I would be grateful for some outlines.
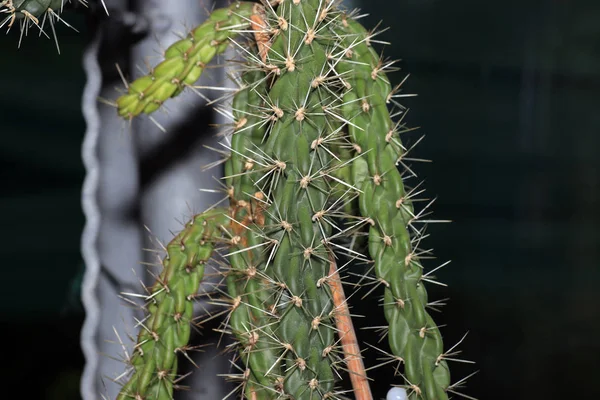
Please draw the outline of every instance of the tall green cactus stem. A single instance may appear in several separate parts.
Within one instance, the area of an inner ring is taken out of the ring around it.
[[[247,30],[250,25],[250,18],[256,4],[236,2],[229,7],[213,11],[208,20],[190,32],[187,37],[176,42],[168,47],[164,54],[165,60],[159,64],[147,75],[141,77],[129,84],[128,93],[118,99],[117,104],[120,117],[132,118],[142,113],[149,114],[157,110],[166,100],[179,94],[188,86],[194,84],[199,78],[209,62],[218,54],[223,53],[230,44],[230,39],[238,35],[240,31]]]
[[[363,176],[357,175],[355,181],[362,191],[359,201],[361,214],[373,221],[369,231],[369,252],[375,263],[374,267],[377,277],[384,285],[384,307],[389,326],[388,337],[392,353],[404,360],[406,378],[412,393],[411,398],[419,398],[441,400],[449,398],[446,392],[450,384],[449,368],[443,358],[443,343],[439,330],[426,310],[427,296],[423,282],[423,268],[412,247],[409,228],[416,218],[396,164],[403,154],[403,148],[387,106],[393,91],[382,69],[382,64],[379,56],[369,45],[370,34],[356,21],[344,18],[339,28],[339,35],[348,51],[336,65],[336,70],[345,77],[352,89],[345,92],[343,112],[345,118],[350,122],[348,128],[351,139],[364,156],[355,160],[355,171],[367,171]]]
[[[261,325],[256,325],[256,335],[270,337],[278,354],[275,363],[263,360],[262,365],[268,368],[266,376],[254,393],[257,399],[269,399],[287,395],[297,399],[320,398],[333,389],[334,377],[330,359],[324,355],[333,344],[335,331],[331,320],[332,302],[328,286],[318,283],[329,275],[328,251],[321,243],[331,232],[331,226],[319,227],[320,223],[313,219],[314,212],[325,208],[329,190],[325,176],[311,176],[314,172],[323,170],[329,163],[329,154],[311,154],[310,144],[317,139],[327,125],[325,117],[311,114],[330,95],[323,90],[313,90],[311,85],[314,74],[325,69],[327,61],[324,48],[315,42],[311,46],[302,44],[304,34],[297,28],[315,22],[317,1],[300,4],[283,3],[278,6],[276,14],[267,15],[269,27],[274,19],[280,27],[269,50],[266,63],[260,68],[269,72],[271,82],[266,93],[262,94],[255,88],[251,89],[260,100],[260,107],[237,119],[236,126],[242,121],[252,127],[252,118],[262,107],[266,115],[259,119],[270,122],[264,145],[257,151],[252,149],[256,144],[248,141],[237,150],[239,132],[234,133],[230,166],[231,175],[234,179],[250,161],[237,156],[251,153],[257,165],[266,166],[272,176],[267,179],[258,179],[239,196],[253,196],[257,191],[267,205],[264,217],[267,230],[255,225],[251,229],[274,247],[268,259],[256,266],[281,293],[279,303],[259,305],[269,310]],[[272,54],[286,54],[288,59],[275,57],[271,59]],[[256,377],[266,374],[262,371],[253,371]],[[255,168],[251,161],[249,171]],[[245,177],[252,179],[252,174],[248,173]],[[262,140],[262,134],[255,139]]]
[[[394,92],[385,73],[387,67],[371,47],[373,35],[340,9],[338,0],[275,0],[258,4],[236,2],[228,8],[215,11],[207,22],[167,50],[166,59],[147,76],[136,80],[117,102],[118,114],[125,118],[154,112],[168,99],[195,82],[207,62],[241,31],[252,32],[249,44],[235,43],[246,63],[240,63],[239,90],[233,95],[230,154],[225,164],[225,180],[230,203],[228,214],[231,238],[227,257],[231,265],[225,276],[231,307],[224,331],[232,332],[237,342],[238,357],[244,368],[240,378],[243,396],[251,400],[345,398],[335,384],[344,363],[352,374],[367,379],[357,361],[360,351],[339,343],[350,322],[346,308],[341,283],[332,262],[339,253],[373,264],[377,282],[383,285],[383,308],[389,327],[387,334],[393,360],[404,362],[403,386],[408,389],[410,400],[447,400],[452,387],[440,332],[425,307],[428,303],[425,280],[416,245],[421,238],[411,196],[397,166],[406,153],[399,136],[402,126],[392,122]],[[361,234],[368,237],[368,255],[359,254],[352,245]],[[356,400],[371,400],[368,387],[354,385]]]
[[[331,198],[331,178],[327,172],[334,160],[333,155],[320,146],[321,140],[334,132],[339,123],[324,114],[322,109],[336,100],[325,85],[315,85],[315,79],[329,71],[327,52],[328,42],[315,36],[323,22],[320,18],[325,3],[317,0],[281,2],[274,13],[267,16],[274,37],[264,68],[272,71],[273,80],[267,96],[269,108],[281,110],[273,124],[262,149],[274,163],[284,166],[280,179],[270,187],[267,197],[270,204],[267,210],[266,226],[279,226],[279,230],[269,233],[269,238],[277,243],[277,249],[270,267],[286,289],[286,301],[280,308],[278,340],[287,346],[280,351],[287,351],[282,361],[282,370],[287,371],[284,381],[282,395],[297,399],[310,399],[334,396],[334,365],[330,356],[335,340],[335,310],[329,286],[324,284],[329,278],[331,248],[327,244],[334,228],[324,220]]]
[[[229,225],[227,210],[216,209],[195,216],[186,226],[167,246],[167,254],[163,261],[163,270],[147,297],[149,318],[140,323],[142,328],[138,336],[134,354],[129,361],[134,372],[121,390],[117,400],[144,399],[158,399],[163,400],[172,399],[174,382],[177,378],[177,354],[186,352],[191,331],[191,325],[193,314],[193,300],[204,274],[205,263],[210,259],[223,233],[223,227]]]

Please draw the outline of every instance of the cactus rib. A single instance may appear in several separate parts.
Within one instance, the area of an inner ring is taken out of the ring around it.
[[[215,209],[205,213],[196,215],[176,237],[167,245],[167,254],[163,261],[163,270],[147,297],[149,303],[147,307],[149,317],[143,324],[137,339],[134,353],[129,361],[133,369],[133,373],[121,390],[117,399],[122,400],[148,398],[163,400],[172,399],[173,387],[177,377],[177,355],[186,351],[190,335],[193,309],[193,300],[204,274],[204,265],[210,259],[222,233],[222,228],[228,224],[226,210]]]
[[[257,148],[265,132],[265,128],[256,112],[260,108],[265,87],[264,82],[265,74],[258,71],[248,71],[242,77],[242,86],[235,96],[232,104],[235,123],[234,131],[231,143],[232,153],[225,166],[233,219],[232,229],[238,239],[229,258],[231,265],[228,282],[229,292],[234,301],[229,324],[240,345],[240,354],[247,371],[246,389],[248,393],[259,394],[259,398],[271,396],[281,374],[274,347],[277,343],[273,342],[274,332],[271,316],[275,316],[274,297],[269,294],[275,291],[273,275],[263,267],[266,265],[265,254],[261,249],[263,241],[260,231],[264,229],[264,207],[261,201],[262,193],[256,190],[256,182],[260,180],[262,171],[254,167],[262,164],[260,158],[250,152]]]

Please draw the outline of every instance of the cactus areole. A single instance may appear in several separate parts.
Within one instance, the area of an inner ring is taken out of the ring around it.
[[[384,61],[373,47],[375,33],[366,30],[356,19],[358,13],[342,10],[337,0],[278,0],[263,3],[233,2],[229,7],[213,11],[207,21],[166,49],[163,60],[144,76],[127,85],[129,90],[116,101],[119,115],[126,119],[152,113],[197,81],[211,59],[231,47],[243,58],[234,62],[236,91],[230,99],[228,155],[225,164],[226,195],[230,205],[200,214],[168,245],[163,270],[148,299],[148,314],[130,362],[132,372],[125,379],[118,399],[171,399],[179,378],[176,359],[187,352],[194,296],[203,277],[203,266],[216,248],[228,262],[220,291],[229,307],[221,331],[232,335],[237,343],[233,357],[239,369],[230,376],[239,380],[239,397],[250,399],[373,399],[361,357],[365,348],[357,343],[339,273],[350,261],[366,265],[363,282],[369,282],[370,295],[379,296],[387,324],[380,350],[385,360],[381,367],[395,368],[397,381],[387,398],[445,400],[454,392],[440,331],[426,309],[429,304],[425,283],[434,279],[423,272],[418,245],[421,238],[423,213],[412,208],[420,189],[405,186],[404,180],[415,175],[405,165],[406,151],[399,135],[409,130],[401,121],[405,110],[397,102],[399,87],[393,87],[385,74],[392,64]],[[341,379],[352,381],[352,394],[341,390]]]

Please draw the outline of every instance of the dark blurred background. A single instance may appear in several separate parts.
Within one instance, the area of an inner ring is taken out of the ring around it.
[[[436,195],[435,216],[454,223],[430,225],[428,244],[441,260],[453,261],[436,275],[450,286],[430,288],[431,298],[451,298],[443,313],[435,316],[448,347],[470,331],[462,346],[464,357],[477,362],[476,366],[453,364],[454,380],[479,370],[468,382],[464,393],[480,399],[600,399],[600,387],[596,385],[600,352],[600,175],[600,3],[593,0],[509,0],[501,2],[418,0],[353,2],[369,14],[364,23],[371,28],[381,21],[392,28],[379,36],[393,44],[385,48],[385,56],[398,60],[402,70],[391,76],[396,83],[410,72],[405,90],[419,95],[403,102],[411,109],[407,121],[426,136],[416,150],[416,156],[434,161],[416,166],[430,195]],[[32,31],[17,50],[18,31],[0,37],[0,146],[2,257],[4,261],[0,307],[4,345],[2,367],[5,387],[32,398],[78,399],[83,357],[78,346],[84,312],[78,293],[84,267],[80,251],[80,237],[85,222],[80,203],[81,187],[85,175],[80,153],[85,126],[80,104],[85,78],[80,59],[94,29],[81,13],[72,13],[67,20],[81,32],[77,33],[59,25],[61,56],[50,41]]]

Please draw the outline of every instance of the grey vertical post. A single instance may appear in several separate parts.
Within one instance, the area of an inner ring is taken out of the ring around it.
[[[98,282],[100,277],[100,262],[97,244],[100,228],[100,212],[97,199],[99,180],[100,167],[97,155],[97,146],[100,127],[100,118],[96,104],[96,99],[101,87],[101,73],[97,58],[101,36],[98,31],[92,42],[84,54],[83,64],[87,79],[82,101],[82,109],[87,126],[85,137],[82,148],[82,157],[86,171],[86,176],[82,190],[82,207],[86,220],[81,242],[81,251],[86,268],[82,286],[82,301],[86,312],[86,316],[81,335],[81,346],[86,362],[81,382],[81,396],[85,399],[93,399],[97,390],[96,381],[99,361],[98,348],[96,337],[99,326],[101,309],[97,293]]]

